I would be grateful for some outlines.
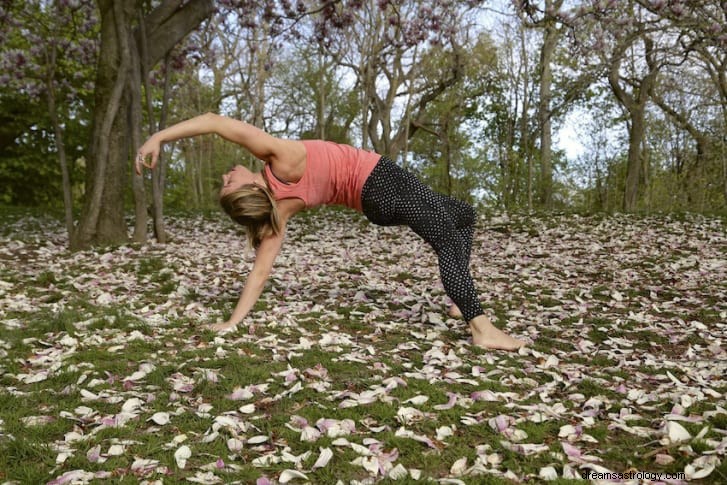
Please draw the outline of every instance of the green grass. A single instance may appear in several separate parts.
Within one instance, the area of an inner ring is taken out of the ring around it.
[[[291,225],[287,245],[269,286],[247,320],[256,326],[219,338],[201,326],[228,317],[237,300],[237,289],[251,265],[240,257],[239,235],[209,219],[210,234],[199,234],[200,219],[174,218],[176,237],[196,249],[187,254],[184,243],[168,247],[119,246],[82,254],[38,252],[48,223],[21,212],[5,216],[15,225],[4,234],[28,242],[24,256],[1,270],[0,298],[20,295],[33,304],[0,312],[0,482],[46,483],[73,469],[113,473],[112,483],[137,483],[143,479],[185,484],[206,466],[224,482],[253,483],[262,476],[275,480],[295,464],[283,461],[257,468],[251,464],[260,457],[311,454],[300,467],[312,483],[360,482],[415,483],[454,477],[468,484],[513,483],[502,476],[508,471],[520,480],[538,484],[540,469],[552,465],[560,475],[568,462],[558,433],[564,425],[575,425],[599,443],[577,440],[571,443],[609,469],[680,472],[700,456],[710,456],[727,429],[727,414],[715,413],[725,400],[713,394],[727,392],[723,362],[706,348],[724,336],[720,285],[706,274],[689,290],[659,281],[666,265],[691,254],[716,259],[714,247],[690,244],[683,228],[696,220],[634,217],[511,216],[510,222],[479,234],[472,261],[483,278],[478,283],[488,294],[481,298],[497,324],[519,335],[535,335],[535,343],[520,355],[470,347],[466,325],[446,318],[434,257],[410,253],[417,240],[394,228],[380,228],[377,239],[367,239],[370,228],[344,211],[311,211]],[[385,453],[399,453],[393,464],[422,471],[421,482],[409,477],[395,481],[351,463],[360,456],[352,447],[335,445],[339,437],[361,446],[377,440]],[[706,435],[683,445],[662,444],[659,429],[688,390],[695,401],[682,412],[699,423],[681,422],[693,437],[708,426]],[[356,430],[342,437],[323,435],[314,442],[303,441],[290,416],[303,417],[311,427],[324,420],[352,420]],[[468,465],[495,456],[491,474],[452,477],[452,464],[465,457]],[[679,247],[666,253],[660,244],[644,247],[631,229],[646,224]],[[101,463],[88,461],[87,452],[99,445],[103,454],[120,442],[127,443],[123,454]],[[653,431],[642,437],[613,425],[624,409],[642,417],[624,424]],[[130,471],[135,459],[157,459],[161,468],[141,477]],[[193,452],[185,469],[179,469],[173,457],[181,435]],[[58,447],[74,434],[83,436],[64,463],[57,465]],[[494,431],[487,421],[502,414],[517,421],[507,432]],[[723,483],[727,472],[723,454],[720,462],[704,483]],[[310,470],[322,448],[330,448],[334,456],[326,468]],[[398,413],[403,406],[419,409],[423,418],[404,424]],[[543,444],[548,451],[525,455],[507,446]],[[593,253],[586,250],[589,240],[604,245],[616,238],[619,245]],[[240,452],[229,451],[226,441],[237,435],[245,444]],[[434,446],[396,434],[402,428],[430,440]],[[427,314],[440,312],[447,326],[427,324]],[[671,455],[675,462],[661,467],[653,460],[656,453]],[[475,391],[490,391],[495,401],[471,401]],[[254,392],[249,399],[230,400],[231,393],[246,388]],[[323,335],[345,337],[348,342],[321,345]],[[492,248],[516,245],[516,255],[505,257]],[[169,412],[168,424],[155,425],[152,415]],[[644,390],[647,401],[629,400],[631,390]],[[141,406],[132,416],[120,413],[137,399]],[[534,254],[532,244],[544,245],[526,264],[516,256]],[[375,401],[349,406],[354,399],[376,394]],[[454,434],[438,441],[436,432],[447,425]],[[509,436],[514,429],[528,434],[521,444]],[[564,235],[576,238],[566,241],[571,252],[558,252]],[[453,393],[460,398],[452,408],[441,408]],[[637,284],[630,286],[621,278],[635,271]],[[359,248],[355,255],[339,252],[344,244]],[[404,403],[415,396],[428,396],[424,404]],[[697,320],[707,328],[695,332],[688,323]],[[416,305],[421,309],[409,318],[399,316]],[[246,442],[254,436],[268,437],[261,445]],[[290,253],[303,260],[304,271],[291,260]],[[112,302],[97,299],[102,292],[114,296]],[[677,390],[666,371],[684,384]],[[229,466],[224,472],[214,466],[219,459]],[[44,376],[37,382],[24,382],[25,376]],[[615,289],[625,298],[613,306]],[[49,423],[31,425],[33,419],[49,419]],[[590,399],[600,401],[598,409],[586,404]],[[432,359],[434,349],[441,350],[442,359]],[[588,340],[590,352],[577,350]],[[240,428],[218,424],[234,420]],[[522,277],[528,263],[533,273]],[[355,299],[361,291],[368,301]],[[561,478],[553,483],[575,483]]]

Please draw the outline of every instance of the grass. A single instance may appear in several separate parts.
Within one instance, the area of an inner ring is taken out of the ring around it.
[[[575,483],[562,477],[567,466],[578,474],[584,469],[564,454],[562,429],[570,424],[598,442],[572,437],[571,444],[612,471],[682,472],[699,459],[718,459],[704,483],[724,483],[727,471],[723,454],[714,452],[727,430],[727,414],[718,412],[727,391],[724,363],[714,344],[725,341],[724,275],[699,273],[698,267],[684,267],[681,274],[667,270],[673,262],[688,256],[718,260],[719,245],[692,244],[684,228],[692,224],[702,240],[719,241],[719,223],[713,219],[616,217],[531,219],[512,216],[506,226],[480,227],[472,260],[488,312],[510,332],[535,339],[526,353],[507,354],[470,347],[465,326],[446,317],[436,264],[418,240],[395,228],[380,228],[373,238],[366,223],[349,224],[350,212],[316,211],[291,224],[288,242],[267,290],[245,322],[254,326],[220,338],[200,326],[230,315],[250,263],[240,258],[239,237],[208,219],[209,235],[199,233],[200,219],[174,218],[176,241],[167,247],[120,246],[74,256],[62,249],[62,229],[48,233],[48,222],[25,212],[11,212],[2,233],[8,249],[14,241],[27,241],[17,264],[0,270],[0,381],[0,481],[44,484],[73,470],[110,473],[115,484],[163,479],[164,483],[183,483],[210,472],[225,483],[253,483],[262,476],[276,481],[284,471],[299,468],[314,483],[406,483],[455,478],[469,484],[536,482],[542,469],[552,466],[560,476],[554,483]],[[422,481],[409,476],[396,480],[361,466],[361,449],[340,440],[365,447],[373,457],[395,457],[390,465],[421,472]],[[664,444],[661,428],[674,411],[699,422],[680,422],[693,438],[707,426],[705,436],[680,444]],[[636,240],[631,226],[647,224],[671,238],[671,253],[656,242]],[[304,419],[322,435],[305,442],[294,415]],[[193,452],[185,468],[178,467],[173,454],[184,444]],[[327,435],[325,424],[352,422],[356,429]],[[325,468],[311,469],[324,448],[330,448],[334,456]],[[504,415],[514,422],[504,431],[494,430],[489,420]],[[595,253],[583,250],[592,242],[604,246],[615,238],[621,243]],[[402,408],[415,408],[423,414],[407,422],[401,415]],[[459,475],[452,467],[465,457],[471,474]],[[658,452],[673,457],[673,463],[659,466],[653,459]],[[566,251],[559,248],[563,234],[577,236]],[[111,445],[125,444],[121,456],[107,456]],[[153,423],[154,413],[169,413],[168,424]],[[525,445],[544,445],[544,452],[517,451]],[[243,449],[231,452],[226,441],[239,438]],[[42,250],[42,237],[59,246],[57,251]],[[140,459],[156,460],[146,472],[137,468]],[[244,388],[251,393],[242,400],[230,399]],[[638,286],[628,285],[631,271],[638,274]],[[444,324],[429,324],[430,314],[439,315]],[[472,396],[487,391],[490,400],[473,400]],[[643,400],[629,398],[629,391],[642,391]],[[694,402],[679,412],[684,395]],[[88,454],[99,445],[101,462]],[[423,403],[405,402],[420,395],[429,398]],[[299,465],[287,460],[310,453]],[[620,420],[630,413],[640,414],[639,420]],[[666,372],[682,383],[677,390]],[[627,429],[650,430],[644,437]],[[542,249],[532,250],[534,236]],[[515,247],[507,256],[499,248]],[[668,287],[659,278],[668,272]],[[445,427],[452,435],[437,437]]]

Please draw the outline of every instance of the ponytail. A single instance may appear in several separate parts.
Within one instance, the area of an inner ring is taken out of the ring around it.
[[[237,190],[220,197],[220,204],[228,215],[236,222],[245,226],[249,245],[256,250],[262,241],[267,237],[280,234],[282,230],[276,202],[271,191],[266,187],[254,184],[246,184]]]

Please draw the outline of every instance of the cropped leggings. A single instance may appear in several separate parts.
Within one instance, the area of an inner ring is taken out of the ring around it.
[[[440,277],[446,293],[460,309],[466,322],[484,313],[478,299],[478,295],[469,270],[469,263],[476,217],[474,209],[467,203],[435,192],[423,184],[412,174],[401,168],[388,158],[382,157],[367,179],[362,189],[362,203],[364,215],[375,224],[384,226],[407,225],[433,248],[438,257]]]

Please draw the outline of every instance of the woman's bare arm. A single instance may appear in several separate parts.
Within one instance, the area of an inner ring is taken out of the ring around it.
[[[155,167],[157,162],[161,144],[183,138],[214,133],[245,148],[256,157],[266,162],[289,164],[295,164],[305,157],[305,149],[299,141],[279,139],[254,126],[244,122],[212,113],[206,113],[166,128],[154,134],[139,149],[136,164],[136,173],[141,174],[141,165],[151,169]],[[146,161],[149,156],[151,161]]]
[[[281,249],[284,238],[285,228],[290,217],[304,208],[304,203],[298,199],[289,199],[280,201],[278,207],[281,218],[281,232],[276,236],[264,238],[256,252],[256,258],[252,270],[248,276],[245,286],[236,306],[227,322],[211,325],[209,328],[215,331],[222,331],[235,328],[249,313],[259,298],[272,271],[274,262]]]
[[[236,306],[227,322],[211,325],[209,328],[215,331],[221,331],[231,329],[244,320],[259,298],[271,273],[273,266],[275,260],[280,251],[284,237],[284,228],[279,234],[264,238],[256,252],[256,258],[252,270],[248,276],[243,290]]]

